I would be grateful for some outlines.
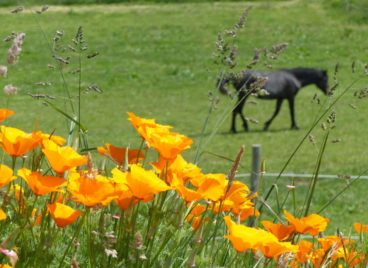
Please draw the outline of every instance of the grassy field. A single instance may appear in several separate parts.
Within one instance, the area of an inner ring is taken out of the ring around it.
[[[50,7],[50,11],[40,16],[28,13],[10,14],[8,8],[1,8],[2,38],[14,31],[27,33],[26,40],[19,64],[9,70],[9,77],[0,81],[1,87],[12,82],[20,88],[19,94],[10,100],[9,107],[17,111],[17,115],[8,122],[28,131],[37,128],[47,131],[55,129],[57,134],[66,135],[67,129],[63,117],[38,101],[32,99],[28,94],[45,93],[57,97],[56,103],[63,108],[65,96],[59,71],[48,69],[47,64],[55,64],[48,45],[57,30],[63,30],[65,43],[70,42],[79,26],[83,27],[90,52],[97,51],[101,54],[93,59],[82,59],[83,88],[94,83],[104,90],[103,94],[91,93],[83,95],[82,108],[82,122],[89,128],[89,146],[94,147],[107,142],[123,146],[139,146],[139,140],[127,120],[126,112],[131,111],[141,116],[154,118],[160,123],[173,125],[176,130],[194,139],[193,149],[185,155],[188,160],[193,160],[202,128],[210,106],[208,91],[219,95],[214,86],[216,78],[222,67],[214,64],[212,58],[218,32],[230,27],[236,22],[243,8],[253,5],[245,29],[238,35],[239,63],[236,69],[241,70],[250,62],[255,48],[265,48],[281,42],[289,42],[289,48],[272,64],[274,68],[295,67],[299,66],[324,68],[328,70],[332,81],[335,65],[339,64],[337,95],[357,78],[361,78],[336,106],[337,123],[331,134],[323,160],[320,174],[359,174],[367,168],[368,157],[366,153],[368,128],[366,124],[368,111],[367,100],[355,97],[354,92],[365,87],[364,66],[367,61],[365,36],[368,30],[368,26],[356,23],[316,1],[289,1],[277,3],[268,1],[256,3],[217,3]],[[310,86],[300,92],[296,101],[296,117],[301,130],[291,132],[289,113],[285,104],[268,132],[262,132],[262,125],[272,113],[275,103],[268,101],[257,101],[257,105],[248,104],[244,110],[248,117],[256,118],[260,123],[250,125],[251,129],[249,133],[230,134],[230,112],[234,102],[227,97],[221,96],[217,108],[212,114],[204,137],[202,150],[233,159],[242,144],[247,148],[239,172],[249,172],[251,161],[251,144],[262,144],[262,157],[266,162],[268,172],[279,172],[323,107],[311,101],[316,92],[322,103],[331,103],[316,87]],[[346,233],[354,221],[366,221],[368,214],[365,208],[365,195],[368,182],[362,181],[355,184],[325,211],[325,216],[332,218],[331,228],[341,227]],[[306,140],[285,171],[299,173],[313,173],[318,152],[324,133],[319,126],[312,132],[316,141],[316,146]],[[317,210],[346,185],[346,181],[320,181],[311,211]],[[204,152],[199,163],[204,172],[227,172],[232,163]],[[65,79],[73,95],[77,95],[77,77],[69,72],[78,67],[78,62],[72,59],[71,64],[65,67]],[[308,181],[296,178],[297,198],[303,199]],[[282,179],[279,183],[280,196],[284,194],[289,180]],[[1,43],[0,48],[4,59],[9,43]],[[53,86],[41,87],[34,84],[41,81],[49,81]],[[353,60],[356,64],[356,73],[352,74],[351,67]],[[268,178],[263,186],[271,185],[273,180]],[[337,144],[331,141],[342,139]],[[258,69],[267,68],[261,64]]]

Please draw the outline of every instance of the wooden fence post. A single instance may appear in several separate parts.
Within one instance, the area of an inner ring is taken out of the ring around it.
[[[252,164],[250,178],[250,189],[253,193],[258,191],[259,179],[260,175],[261,161],[261,145],[257,144],[253,144],[255,145],[252,145]],[[253,227],[255,223],[255,217],[251,216],[250,216],[248,220],[248,226]]]
[[[252,145],[252,164],[250,187],[252,192],[257,192],[258,190],[259,179],[260,175],[261,161],[261,145],[259,144],[256,144]]]

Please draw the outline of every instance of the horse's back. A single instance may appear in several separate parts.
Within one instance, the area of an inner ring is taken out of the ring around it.
[[[281,70],[270,72],[265,72],[253,70],[248,70],[243,73],[242,78],[238,86],[239,87],[245,86],[246,88],[250,88],[250,85],[262,78],[266,78],[267,80],[264,85],[264,89],[269,93],[259,97],[265,99],[281,99],[288,98],[295,95],[301,86],[300,82],[293,75],[288,72]]]

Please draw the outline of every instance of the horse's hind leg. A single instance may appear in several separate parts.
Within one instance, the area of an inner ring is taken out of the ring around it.
[[[294,98],[291,98],[287,101],[289,101],[289,105],[290,111],[291,120],[292,126],[291,124],[291,129],[297,129],[295,130],[299,129],[299,128],[296,123],[295,116],[294,102]]]
[[[270,125],[274,119],[278,114],[281,108],[281,107],[283,100],[284,99],[277,99],[276,106],[276,108],[273,114],[269,120],[265,122],[263,131],[267,131]]]

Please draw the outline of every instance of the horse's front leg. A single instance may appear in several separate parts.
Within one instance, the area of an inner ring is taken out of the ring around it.
[[[277,99],[276,106],[276,108],[273,114],[269,120],[265,122],[263,131],[267,131],[269,127],[274,119],[278,114],[281,108],[281,107],[283,100],[284,99]]]
[[[293,97],[288,99],[289,103],[290,112],[291,120],[291,129],[297,129],[295,130],[299,129],[299,128],[296,123],[295,116],[294,102],[295,98]]]
[[[240,116],[242,120],[244,129],[246,132],[250,130],[249,129],[247,120],[243,114],[243,108],[246,101],[247,95],[245,94],[240,94],[239,97],[239,102],[236,108],[236,109],[240,115]]]
[[[236,109],[234,109],[232,113],[232,122],[230,131],[233,133],[236,133],[236,117],[238,113]]]

